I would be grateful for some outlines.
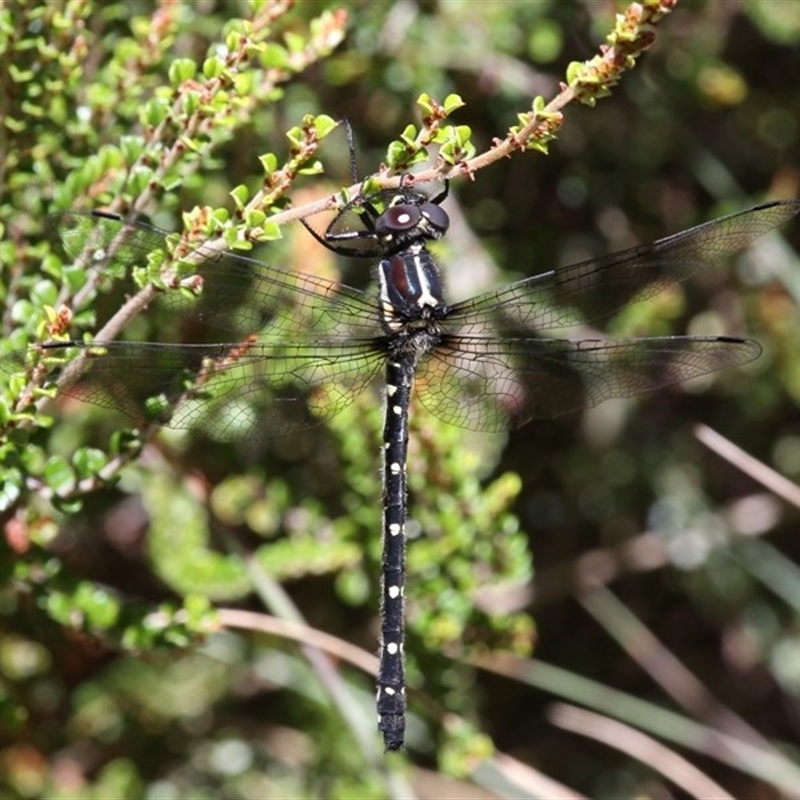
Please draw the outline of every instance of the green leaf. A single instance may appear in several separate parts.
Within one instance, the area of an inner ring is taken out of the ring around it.
[[[171,62],[169,69],[169,80],[173,86],[177,86],[187,80],[191,80],[195,77],[197,69],[197,65],[194,60],[186,58],[179,58]]]
[[[250,198],[249,190],[245,185],[241,184],[232,189],[229,193],[236,206],[240,211],[244,209]]]
[[[83,447],[77,450],[72,459],[72,463],[77,473],[79,478],[87,478],[96,476],[99,471],[107,464],[108,459],[105,453],[101,450],[95,448]]]
[[[454,128],[455,136],[458,143],[463,146],[463,145],[467,144],[471,136],[472,132],[470,127],[465,125],[461,125]]]
[[[320,139],[324,138],[330,134],[334,130],[338,127],[339,123],[331,117],[323,114],[324,115],[317,115],[313,121],[315,131]]]
[[[268,42],[264,47],[259,57],[260,62],[264,67],[274,69],[282,69],[287,67],[289,62],[289,56],[285,47],[273,42]]]
[[[223,60],[215,56],[211,56],[204,61],[202,68],[204,77],[208,79],[217,78],[225,72],[225,65]]]
[[[422,93],[417,100],[417,104],[421,109],[426,117],[434,113],[434,106],[432,98],[426,93]]]
[[[259,209],[254,209],[246,211],[244,218],[244,222],[247,228],[250,229],[259,227],[266,221],[266,214]]]
[[[448,115],[459,108],[463,107],[465,104],[461,97],[456,94],[450,94],[444,99],[443,108]]]
[[[267,221],[256,228],[255,226],[251,232],[251,236],[258,241],[272,241],[280,239],[282,235],[280,226],[274,223]]]
[[[116,624],[120,614],[120,605],[119,600],[106,591],[89,582],[82,582],[75,593],[74,598],[75,604],[83,613],[88,624],[91,629],[107,629]]]
[[[121,136],[119,140],[119,145],[123,160],[127,164],[131,164],[138,160],[144,151],[146,146],[144,140],[139,136],[128,135],[126,136]]]
[[[583,62],[572,61],[574,62],[570,62],[566,70],[567,84],[572,85],[577,81],[581,79],[584,70],[584,66]]]
[[[259,160],[262,166],[264,172],[267,177],[271,176],[278,168],[278,160],[274,153],[267,153],[259,156]]]
[[[16,469],[5,469],[0,471],[0,511],[6,511],[14,505],[21,496],[21,492],[24,479],[20,470]]]
[[[296,53],[302,52],[306,45],[306,38],[289,30],[284,36],[289,52]]]
[[[244,237],[241,231],[234,227],[224,230],[224,237],[227,247],[232,250],[245,251],[251,250],[253,246],[252,242],[245,238]]]
[[[70,464],[61,456],[54,455],[49,458],[45,466],[43,477],[50,488],[55,492],[73,486],[75,479],[75,474]]]

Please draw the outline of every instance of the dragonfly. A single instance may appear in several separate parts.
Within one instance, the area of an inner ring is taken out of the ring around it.
[[[239,254],[200,244],[183,259],[189,271],[171,270],[152,295],[195,341],[165,342],[50,338],[0,361],[1,371],[33,377],[67,395],[124,412],[138,423],[197,429],[219,440],[284,436],[332,418],[372,384],[382,387],[384,407],[380,660],[377,687],[378,726],[387,752],[404,748],[406,720],[404,644],[405,530],[407,515],[406,463],[412,391],[426,410],[447,423],[478,431],[499,431],[666,387],[757,359],[762,348],[754,339],[724,335],[608,338],[595,327],[631,303],[642,301],[709,268],[800,213],[800,200],[767,202],[640,246],[538,274],[460,302],[448,303],[438,264],[428,247],[448,232],[447,184],[414,184],[413,176],[403,176],[398,187],[365,193],[346,204],[320,232],[306,225],[311,234],[336,254],[371,260],[374,276],[373,287],[362,290],[318,276],[267,264]],[[167,254],[170,232],[104,212],[63,212],[52,217],[52,226],[69,256],[84,260],[94,281],[128,285],[155,254]]]

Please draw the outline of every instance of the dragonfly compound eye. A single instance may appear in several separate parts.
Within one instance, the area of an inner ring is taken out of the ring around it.
[[[427,221],[430,227],[442,235],[449,228],[449,218],[446,212],[436,203],[426,203],[421,207],[420,212]]]
[[[420,209],[416,206],[408,204],[401,204],[389,208],[376,220],[375,227],[376,233],[381,237],[411,230],[419,223],[422,217]]]

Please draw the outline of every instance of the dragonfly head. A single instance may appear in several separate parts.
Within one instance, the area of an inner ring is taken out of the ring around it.
[[[449,228],[449,216],[437,203],[426,199],[421,202],[413,202],[407,194],[400,194],[375,221],[375,235],[389,248],[394,249],[407,246],[418,240],[434,240],[440,238]]]

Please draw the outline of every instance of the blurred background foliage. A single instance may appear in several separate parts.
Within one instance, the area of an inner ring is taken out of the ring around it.
[[[759,337],[766,353],[747,369],[497,437],[460,432],[414,408],[410,458],[409,637],[410,722],[407,757],[379,754],[372,697],[380,548],[380,402],[367,393],[324,428],[263,447],[224,444],[174,430],[141,440],[118,414],[66,400],[35,414],[16,405],[20,384],[5,380],[0,417],[0,510],[4,533],[0,562],[0,797],[140,798],[650,796],[789,797],[800,783],[800,590],[795,483],[800,475],[800,328],[798,321],[800,225],[761,240],[742,258],[639,313],[619,316],[613,330],[638,335],[723,329]],[[345,137],[337,130],[315,150],[306,137],[291,153],[285,134],[310,114],[349,119],[356,133],[360,172],[373,173],[406,124],[418,121],[417,97],[459,94],[465,102],[452,121],[470,127],[479,153],[504,134],[537,95],[555,97],[569,62],[592,58],[623,5],[595,0],[241,3],[5,3],[0,9],[0,250],[3,354],[42,336],[48,308],[69,300],[81,331],[107,316],[121,300],[80,294],[85,276],[64,265],[43,236],[46,213],[70,207],[144,212],[165,228],[180,229],[182,212],[201,205],[233,212],[232,189],[246,201],[263,190],[273,208],[324,196],[350,183]],[[684,1],[659,26],[655,45],[596,107],[572,106],[548,156],[522,152],[452,185],[452,230],[440,253],[454,297],[673,232],[764,199],[800,195],[800,4],[780,0]],[[293,224],[257,255],[297,268],[336,276],[342,267]],[[244,19],[253,21],[253,47],[237,61],[231,44]],[[160,335],[146,315],[135,322],[136,339]],[[333,653],[333,669],[309,643]]]

